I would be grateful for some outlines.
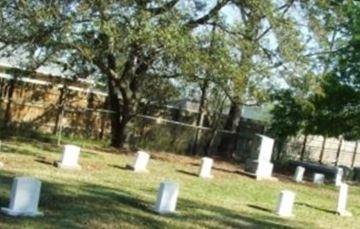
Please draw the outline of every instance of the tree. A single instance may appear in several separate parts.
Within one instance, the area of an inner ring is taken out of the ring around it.
[[[360,6],[357,2],[348,5],[343,9],[347,16],[348,20],[343,24],[344,34],[345,45],[334,53],[334,62],[329,73],[323,77],[322,84],[323,93],[314,96],[314,103],[318,113],[315,120],[316,128],[315,132],[337,137],[341,135],[349,139],[360,139],[360,76],[359,72],[360,62],[360,55],[358,51],[360,47]]]
[[[349,139],[357,139],[360,137],[359,133],[360,101],[360,76],[358,70],[360,66],[360,56],[357,50],[360,48],[360,7],[358,3],[352,3],[343,5],[337,5],[337,12],[341,13],[342,17],[347,17],[336,26],[336,30],[342,31],[342,36],[336,40],[338,48],[325,53],[321,53],[321,60],[325,60],[323,63],[325,71],[318,78],[318,83],[314,82],[309,84],[306,90],[299,94],[294,93],[294,91],[299,91],[299,87],[284,91],[278,92],[274,99],[276,103],[272,112],[273,116],[271,127],[272,132],[279,137],[293,136],[299,133],[321,135],[328,137],[338,137],[343,136]],[[315,84],[319,85],[316,89],[309,86]]]
[[[188,51],[194,49],[196,41],[191,32],[197,25],[205,22],[214,16],[228,1],[224,0],[220,1],[210,10],[195,18],[183,14],[178,0],[164,1],[118,1],[114,0],[92,1],[87,0],[79,1],[72,0],[66,1],[44,1],[40,0],[20,1],[5,0],[0,3],[1,9],[1,15],[0,26],[2,33],[0,40],[3,50],[21,49],[26,60],[25,64],[28,69],[35,70],[41,66],[52,63],[62,67],[69,77],[75,77],[93,75],[97,76],[99,80],[106,82],[110,107],[114,112],[111,121],[111,146],[121,147],[125,140],[125,129],[130,120],[148,105],[160,104],[173,93],[170,79],[187,73],[180,71],[192,65],[192,53]],[[149,90],[149,87],[156,87],[156,90]]]
[[[232,39],[239,58],[237,60],[237,74],[229,80],[228,87],[224,90],[231,103],[227,120],[224,126],[226,130],[233,131],[237,133],[233,138],[227,136],[222,139],[219,150],[232,153],[236,146],[237,134],[241,131],[239,123],[241,114],[241,106],[259,104],[267,99],[267,93],[263,83],[283,67],[282,66],[299,64],[298,57],[302,52],[303,48],[301,42],[299,29],[296,25],[296,21],[288,12],[293,6],[295,1],[286,1],[280,6],[278,2],[266,1],[233,1],[234,6],[239,10],[240,17],[237,25],[231,27],[222,25],[218,26],[230,35]],[[276,45],[269,45],[269,40],[273,41]]]

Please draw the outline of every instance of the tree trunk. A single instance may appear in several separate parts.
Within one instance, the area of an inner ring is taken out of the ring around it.
[[[16,77],[14,74],[14,79],[10,80],[9,84],[9,88],[7,96],[7,103],[4,116],[3,126],[6,128],[10,126],[11,122],[11,111],[12,99],[15,88],[16,82]]]
[[[194,140],[191,152],[192,155],[194,155],[197,153],[198,143],[199,139],[201,139],[201,132],[202,130],[197,127],[203,127],[204,115],[205,117],[204,110],[206,95],[206,93],[208,85],[208,81],[206,80],[204,80],[201,89],[201,96],[198,113],[196,123],[196,127]]]
[[[64,107],[65,96],[66,92],[66,87],[64,83],[64,86],[60,89],[60,93],[59,98],[57,103],[57,107],[58,106],[56,115],[55,120],[55,124],[53,130],[53,134],[56,134],[57,130],[58,132],[60,117],[63,111]]]
[[[358,146],[358,141],[356,141],[355,144],[354,151],[351,163],[351,168],[354,168],[355,163],[356,159],[356,157]]]
[[[100,132],[98,137],[101,141],[102,140],[104,136],[105,126],[107,117],[107,113],[101,113],[101,117]],[[108,97],[106,97],[102,107],[103,107],[104,110],[108,110],[109,109],[108,102]]]
[[[305,135],[304,138],[302,149],[300,155],[300,161],[303,161],[305,156],[307,141],[308,135]]]
[[[339,143],[336,156],[335,166],[338,166],[341,152],[341,150],[343,139],[344,138],[340,137],[339,142]]]
[[[108,82],[109,92],[108,99],[111,110],[113,112],[111,115],[111,146],[116,147],[122,147],[124,142],[124,133],[125,129],[123,124],[121,123],[120,118],[121,118],[120,111],[120,102],[118,96],[118,95],[115,91],[114,82],[115,84],[114,80],[109,77]]]
[[[239,105],[238,104],[233,102],[231,105],[229,113],[224,129],[230,131],[235,131],[237,127],[238,122],[239,124],[241,110]],[[234,142],[236,137],[235,134],[222,134],[225,136],[222,136],[221,141],[219,145],[218,150],[220,153],[226,153],[231,154],[233,149],[234,149]]]
[[[323,163],[323,159],[325,148],[326,142],[326,138],[324,135],[323,140],[321,150],[319,158],[319,163],[322,164]]]
[[[97,126],[93,124],[94,100],[94,95],[91,91],[88,93],[87,102],[87,109],[85,112],[85,125],[86,123],[85,130],[85,135],[89,138],[91,138],[93,136],[93,132],[92,130]]]
[[[286,150],[284,150],[284,149],[286,145],[287,139],[286,137],[283,137],[279,138],[276,142],[276,146],[277,146],[276,148],[277,152],[276,161],[280,161],[281,160],[283,156],[282,153],[285,152],[286,154]]]

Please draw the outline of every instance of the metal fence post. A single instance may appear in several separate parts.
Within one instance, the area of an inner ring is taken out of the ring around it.
[[[340,136],[339,143],[336,156],[335,166],[337,166],[338,165],[341,151],[342,144],[343,138],[341,137]]]
[[[355,164],[357,151],[358,147],[358,141],[356,141],[355,144],[353,155],[351,165],[352,169],[353,168]]]
[[[62,135],[63,125],[63,121],[64,117],[65,109],[66,108],[64,104],[63,107],[61,114],[60,121],[60,122],[58,134],[57,144],[60,146],[61,145]]]

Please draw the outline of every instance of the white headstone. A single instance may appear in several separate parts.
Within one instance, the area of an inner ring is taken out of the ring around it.
[[[213,178],[213,174],[212,176],[211,172],[213,164],[213,159],[207,157],[203,157],[202,160],[199,176],[203,178]]]
[[[293,215],[292,211],[295,199],[295,193],[287,190],[285,190],[281,192],[278,199],[278,203],[276,211],[279,216],[284,217],[289,217],[293,216]]]
[[[346,210],[347,201],[348,191],[348,185],[344,183],[343,182],[340,186],[340,189],[338,199],[336,212],[340,215],[343,216],[351,216],[351,213]]]
[[[342,179],[344,172],[342,168],[337,168],[337,171],[335,177],[335,186],[337,186],[337,187],[341,185],[342,183]]]
[[[273,149],[274,143],[274,139],[268,137],[263,135],[259,135],[257,136],[261,137],[261,142],[259,150],[258,160],[261,161],[265,161],[270,162],[271,160]]]
[[[81,167],[78,163],[79,158],[80,154],[80,147],[72,145],[66,145],[65,144],[64,149],[61,159],[57,164],[57,165],[59,168],[68,169],[81,169]]]
[[[260,160],[257,164],[257,168],[255,173],[256,175],[256,179],[260,180],[263,179],[270,179],[272,178],[273,164],[269,162],[261,161]]]
[[[248,171],[252,173],[255,173],[256,177],[258,180],[263,179],[272,179],[273,164],[271,162],[271,158],[273,150],[274,140],[274,139],[268,137],[263,135],[256,135],[251,154],[251,157],[246,161],[246,165],[245,167],[246,171]]]
[[[305,168],[301,166],[297,166],[294,176],[294,181],[300,183],[298,182],[303,182],[303,177],[305,172]]]
[[[40,181],[34,178],[28,177],[18,177],[14,179],[11,192],[9,208],[1,208],[2,212],[8,215],[15,216],[39,216],[44,214],[38,211],[38,204],[40,196],[41,185]]]
[[[313,183],[317,184],[319,185],[324,184],[325,176],[324,174],[318,173],[314,173],[313,179]]]
[[[151,156],[147,153],[143,151],[138,151],[137,154],[137,156],[133,166],[134,171],[137,172],[147,172],[147,165],[149,161],[150,157]]]
[[[165,181],[160,184],[159,192],[158,190],[157,200],[156,204],[155,211],[160,214],[164,214],[175,213],[178,195],[179,193],[179,185],[176,183],[169,181]]]

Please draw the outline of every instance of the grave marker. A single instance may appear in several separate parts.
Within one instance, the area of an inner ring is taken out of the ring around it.
[[[179,186],[178,184],[171,181],[165,181],[160,184],[159,192],[158,190],[157,200],[155,208],[155,211],[160,214],[164,214],[175,213],[178,195],[179,193]]]
[[[273,165],[271,162],[271,158],[273,150],[274,140],[274,139],[268,137],[263,135],[256,135],[254,144],[252,144],[252,147],[251,154],[250,158],[246,160],[245,170],[255,174],[256,175],[256,179],[260,180],[261,179],[273,179],[272,177]]]
[[[339,215],[344,216],[352,216],[352,214],[346,210],[347,201],[348,193],[348,185],[344,183],[343,182],[340,186],[340,189],[338,198],[336,211]]]
[[[150,155],[146,152],[142,151],[138,151],[137,154],[137,156],[133,166],[134,172],[147,172],[147,165],[149,161],[150,157]]]
[[[299,182],[297,183],[303,182],[303,177],[305,172],[305,168],[301,166],[297,166],[294,176],[294,178],[293,178],[295,182]]]
[[[293,216],[293,215],[292,211],[295,199],[295,193],[287,190],[285,190],[281,192],[278,199],[278,203],[276,211],[279,216],[284,217],[289,217]]]
[[[213,178],[213,174],[212,176],[211,172],[213,164],[213,160],[212,158],[204,157],[203,156],[202,160],[199,176],[203,178]]]
[[[12,216],[29,216],[33,217],[42,215],[44,214],[38,211],[38,204],[40,196],[41,185],[40,181],[34,178],[28,177],[18,177],[14,179],[12,186],[10,199],[10,203],[8,208],[1,208],[1,211],[6,214]]]
[[[316,185],[320,185],[324,184],[325,176],[324,174],[318,173],[314,173],[313,179],[313,183],[318,184]]]
[[[63,169],[74,169],[78,170],[82,168],[81,167],[78,163],[79,158],[80,154],[80,147],[73,145],[66,145],[65,144],[64,149],[60,162],[56,162],[56,166]]]
[[[335,186],[339,187],[342,183],[342,179],[344,172],[343,168],[337,168],[337,171],[335,177],[335,181],[334,179]]]

